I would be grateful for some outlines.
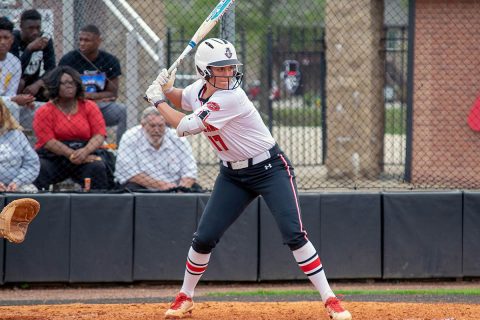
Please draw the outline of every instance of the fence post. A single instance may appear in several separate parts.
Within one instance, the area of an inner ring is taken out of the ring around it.
[[[168,68],[172,63],[172,41],[171,28],[168,28],[167,31],[167,51],[167,61],[166,68]]]
[[[240,47],[241,53],[240,51],[241,61],[245,67],[249,62],[247,59],[247,52],[246,37],[246,33],[244,29],[241,29],[239,33],[240,35]],[[247,69],[243,68],[241,69],[244,75],[243,78],[241,86],[245,89],[247,88],[246,81],[247,78],[248,80],[248,74],[246,74],[246,70]],[[238,51],[237,54],[238,56]]]
[[[325,26],[328,66],[327,73],[328,85],[327,118],[330,124],[328,135],[328,154],[325,162],[328,170],[327,179],[377,179],[383,170],[383,132],[384,102],[382,90],[384,86],[382,56],[380,46],[383,33],[383,1],[364,1],[365,6],[354,11],[349,9],[351,5],[349,1],[344,0],[326,1],[326,11]],[[354,18],[360,14],[371,23],[366,24]],[[351,30],[356,30],[362,34],[360,38],[351,36]],[[362,131],[353,131],[352,126],[362,123]],[[363,66],[358,69],[357,65]]]
[[[64,0],[62,16],[62,24],[63,28],[62,31],[63,43],[62,41],[63,46],[63,50],[62,55],[74,49],[74,43],[73,39],[75,36],[74,29],[75,23],[74,14],[74,0]]]
[[[136,99],[141,93],[139,85],[138,68],[138,59],[137,40],[135,31],[126,33],[126,96],[129,100],[126,105],[130,105],[129,109],[127,113],[127,127],[130,128],[136,125],[138,121],[138,106],[132,101],[139,101]]]
[[[261,101],[267,101],[268,114],[268,128],[273,135],[273,103],[271,98],[270,100],[270,93],[272,89],[273,73],[273,33],[271,28],[269,28],[267,34],[267,82],[264,86],[261,84],[262,88],[266,87],[268,90],[262,94],[262,99],[265,94],[266,98]]]
[[[235,34],[236,36],[235,27],[235,4],[232,4],[231,8],[227,11],[221,19],[220,32],[220,37],[229,41],[234,44],[236,39]]]
[[[322,165],[324,165],[326,160],[327,152],[327,102],[326,79],[327,68],[325,50],[326,52],[325,37],[325,31],[322,31],[322,45],[320,57],[320,68],[321,86],[320,84],[321,90],[321,122],[322,144]]]
[[[407,76],[407,93],[406,134],[405,170],[404,180],[407,182],[411,182],[412,176],[412,162],[413,116],[413,106],[414,84],[413,86],[414,78],[414,50],[415,42],[414,44],[415,30],[415,0],[409,0],[409,24],[408,29],[408,56],[407,60],[408,65]]]

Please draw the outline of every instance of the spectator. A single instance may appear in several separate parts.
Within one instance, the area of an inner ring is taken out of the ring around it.
[[[34,184],[41,190],[48,190],[49,186],[69,178],[80,185],[84,185],[85,178],[91,178],[91,189],[107,189],[107,174],[105,162],[94,152],[103,144],[106,133],[105,123],[98,107],[94,101],[84,99],[84,93],[80,75],[74,69],[63,65],[52,70],[44,80],[50,101],[39,108],[34,116],[33,127],[37,140],[35,147],[40,157],[40,173]]]
[[[19,85],[22,72],[20,60],[12,54],[9,51],[13,43],[13,23],[9,21],[6,17],[1,17],[0,20],[0,83],[0,96],[16,120],[20,121],[20,110],[26,108],[33,110],[35,97],[30,94],[17,94],[17,90]]]
[[[42,18],[39,12],[34,9],[23,11],[20,18],[20,30],[13,30],[14,41],[10,52],[20,59],[22,68],[22,75],[18,92],[35,96],[36,101],[45,102],[49,100],[45,97],[44,92],[42,76],[49,71],[55,68],[55,53],[52,39],[47,35],[42,32]]]
[[[79,37],[79,49],[71,51],[61,58],[59,65],[67,65],[72,67],[80,73],[85,87],[85,98],[96,101],[102,112],[107,126],[117,126],[116,140],[118,143],[126,129],[126,106],[116,102],[118,96],[119,78],[121,74],[121,69],[119,61],[115,56],[111,54],[99,49],[102,41],[99,29],[93,25],[87,25],[80,30]]]
[[[0,192],[35,192],[37,190],[33,183],[39,172],[40,164],[38,156],[32,148],[24,134],[21,131],[21,127],[18,122],[14,119],[4,102],[0,98]]]
[[[124,135],[120,143],[117,158],[115,176],[118,182],[128,190],[147,189],[166,190],[178,188],[190,191],[202,189],[196,184],[197,168],[190,145],[187,140],[177,136],[173,129],[167,128],[165,120],[155,107],[149,107],[142,113],[141,124],[129,129]]]
[[[467,122],[470,128],[474,131],[480,131],[480,96],[478,96],[474,102],[470,110],[469,114],[467,118]]]

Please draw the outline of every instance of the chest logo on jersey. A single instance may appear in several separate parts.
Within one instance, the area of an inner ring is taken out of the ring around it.
[[[206,105],[207,108],[212,111],[218,111],[220,110],[220,106],[215,102],[208,102]]]

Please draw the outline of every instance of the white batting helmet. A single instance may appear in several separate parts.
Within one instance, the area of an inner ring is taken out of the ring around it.
[[[197,48],[195,56],[195,63],[197,74],[201,77],[207,80],[213,76],[209,68],[211,66],[217,67],[230,66],[236,66],[236,73],[231,77],[236,79],[236,83],[229,89],[234,89],[240,85],[243,75],[237,67],[243,64],[238,60],[235,48],[229,41],[217,38],[211,38],[202,42]]]

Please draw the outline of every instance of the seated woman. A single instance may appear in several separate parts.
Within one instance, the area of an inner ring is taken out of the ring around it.
[[[101,157],[96,154],[98,148],[103,144],[106,134],[106,126],[101,112],[95,102],[84,99],[84,91],[79,73],[70,67],[61,66],[52,70],[44,80],[48,95],[49,101],[38,109],[34,116],[33,127],[37,140],[35,147],[40,157],[41,166],[39,176],[34,182],[39,190],[48,190],[50,185],[55,184],[69,178],[83,187],[86,178],[90,178],[92,189],[100,190],[107,189],[107,175],[106,166]]]
[[[28,140],[21,130],[22,128],[11,114],[4,102],[0,98],[0,192],[35,192],[37,190],[33,183],[39,172],[40,164],[38,156],[29,143]]]

